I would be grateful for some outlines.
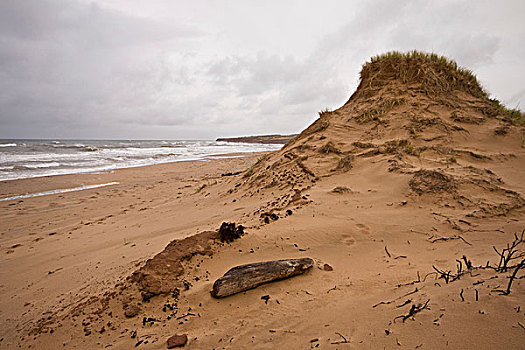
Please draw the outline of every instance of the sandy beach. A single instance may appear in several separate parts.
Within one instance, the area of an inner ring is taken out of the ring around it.
[[[525,164],[524,131],[463,76],[440,76],[437,84],[425,85],[417,74],[443,74],[442,63],[424,59],[388,57],[363,68],[361,85],[347,103],[337,110],[320,113],[320,118],[278,151],[204,161],[174,163],[119,170],[104,174],[69,175],[0,182],[0,197],[97,184],[119,183],[94,189],[0,202],[1,347],[44,349],[166,349],[169,336],[186,334],[188,349],[360,349],[522,349],[525,342],[525,269],[519,270],[524,257],[525,201]],[[221,299],[211,297],[212,283],[234,266],[256,262],[307,257],[314,260],[314,267],[299,276],[271,283]],[[224,221],[244,225],[245,235],[230,243],[221,243],[216,232]],[[512,252],[506,268],[499,254],[506,258]],[[393,67],[406,67],[407,72],[392,71]],[[396,74],[406,73],[403,82]]]
[[[228,198],[209,206],[218,198],[211,199],[207,191],[195,192],[204,184],[214,187],[222,187],[225,180],[220,174],[245,169],[260,155],[251,155],[241,158],[219,159],[208,161],[183,162],[119,170],[109,174],[69,175],[1,182],[1,197],[95,184],[116,182],[120,184],[103,188],[2,202],[1,245],[2,250],[1,289],[5,297],[0,308],[2,312],[2,342],[5,346],[17,344],[22,338],[33,339],[26,333],[42,315],[53,314],[65,307],[88,297],[97,295],[111,289],[119,279],[126,277],[142,262],[164,248],[171,240],[184,237],[206,229],[214,229],[224,220],[239,220],[244,212]]]

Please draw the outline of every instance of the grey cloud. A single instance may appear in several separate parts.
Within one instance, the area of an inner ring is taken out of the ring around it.
[[[495,96],[510,104],[525,104],[522,82],[525,78],[525,48],[521,44],[525,37],[525,29],[519,15],[525,8],[521,2],[442,1],[438,2],[414,1],[397,2],[386,0],[364,2],[328,1],[326,6],[310,5],[295,1],[254,5],[241,1],[226,4],[159,1],[153,3],[140,1],[22,0],[5,0],[0,3],[0,137],[59,137],[196,138],[277,132],[298,132],[315,119],[320,109],[338,107],[346,101],[357,85],[360,67],[370,56],[391,50],[419,49],[444,54],[473,69],[480,79]]]
[[[199,37],[202,33],[189,27],[129,16],[91,4],[45,0],[40,2],[18,1],[3,1],[0,6],[0,59],[1,92],[0,99],[2,106],[1,123],[17,126],[21,129],[39,124],[59,124],[65,130],[90,124],[94,135],[102,126],[112,124],[112,119],[127,111],[127,119],[135,117],[143,107],[155,105],[155,92],[160,84],[164,86],[175,80],[179,84],[188,84],[188,74],[182,69],[167,72],[165,64],[157,59],[160,49],[154,45],[158,42],[176,47],[176,40]]]
[[[280,124],[287,118],[292,118],[297,125],[303,126],[310,122],[311,116],[316,114],[323,106],[335,107],[343,102],[345,98],[345,86],[331,66],[329,61],[325,59],[317,60],[319,56],[313,55],[302,60],[291,57],[282,57],[278,55],[270,55],[260,52],[253,56],[229,57],[219,61],[210,63],[208,74],[212,83],[221,86],[228,86],[232,94],[236,94],[240,99],[240,103],[230,103],[228,117],[237,111],[241,111],[249,118],[275,126],[276,115]]]

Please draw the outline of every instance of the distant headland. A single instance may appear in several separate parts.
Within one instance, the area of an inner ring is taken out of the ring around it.
[[[284,135],[275,134],[273,135],[269,135],[249,136],[229,138],[217,138],[216,142],[217,141],[251,143],[275,144],[285,144],[289,141],[298,134]]]

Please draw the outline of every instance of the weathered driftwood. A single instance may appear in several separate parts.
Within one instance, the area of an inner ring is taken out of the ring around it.
[[[220,298],[235,294],[246,290],[254,288],[264,283],[282,279],[301,274],[313,266],[313,260],[309,258],[303,258],[299,259],[290,259],[274,261],[261,262],[237,266],[227,271],[225,275],[215,281],[211,293],[213,297]]]

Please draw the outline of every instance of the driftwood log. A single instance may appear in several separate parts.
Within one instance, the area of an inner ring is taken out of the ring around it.
[[[313,266],[313,260],[309,258],[303,258],[299,259],[291,259],[253,263],[244,265],[237,266],[227,271],[225,275],[215,281],[211,293],[212,297],[221,298],[254,288],[262,284],[273,281],[282,279],[301,274]]]

